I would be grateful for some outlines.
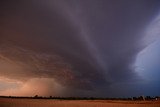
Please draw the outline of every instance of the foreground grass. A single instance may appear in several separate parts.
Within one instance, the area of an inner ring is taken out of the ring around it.
[[[62,100],[46,99],[22,99],[24,98],[20,99],[8,98],[0,98],[0,107],[160,107],[160,101],[120,101],[104,100]]]

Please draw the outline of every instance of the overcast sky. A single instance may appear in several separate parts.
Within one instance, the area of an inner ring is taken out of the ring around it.
[[[82,96],[105,97],[121,97],[130,96],[149,95],[153,96],[160,95],[160,79],[158,75],[160,75],[160,4],[160,0],[1,0],[0,3],[0,95],[8,95],[33,96],[37,94],[45,96],[51,95],[56,96]]]

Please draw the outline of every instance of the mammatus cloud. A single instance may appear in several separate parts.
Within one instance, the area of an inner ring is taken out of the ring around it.
[[[62,0],[61,1],[57,0],[38,1],[32,0],[34,1],[1,1],[0,11],[2,15],[0,18],[0,29],[0,73],[1,77],[20,82],[11,90],[4,89],[3,93],[19,94],[28,95],[35,94],[32,90],[36,90],[43,86],[43,88],[37,92],[43,95],[59,95],[63,92],[62,96],[77,95],[86,95],[101,96],[118,95],[122,94],[129,95],[126,91],[131,90],[130,87],[126,89],[123,85],[131,86],[141,79],[134,70],[135,69],[134,65],[137,55],[144,47],[143,39],[145,36],[143,33],[159,11],[159,2],[155,0],[151,1],[130,1],[124,0],[120,1],[100,0],[102,1],[90,0],[84,1],[76,0],[78,1],[70,0],[66,1]],[[17,93],[17,90],[21,90],[20,93]]]

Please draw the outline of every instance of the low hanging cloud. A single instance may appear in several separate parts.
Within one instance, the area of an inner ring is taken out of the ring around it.
[[[0,71],[1,69],[1,75],[5,76],[6,77],[23,81],[26,81],[33,78],[54,78],[60,83],[64,85],[67,85],[79,88],[83,88],[87,89],[87,86],[84,85],[88,84],[87,81],[81,80],[77,80],[77,75],[73,72],[72,67],[72,66],[65,62],[64,62],[62,58],[56,55],[51,55],[39,53],[34,53],[33,51],[29,51],[21,48],[9,45],[0,48],[1,50],[1,54],[0,56],[1,60],[0,62],[1,66]],[[81,85],[81,86],[78,85],[82,84]]]
[[[6,85],[7,89],[6,87],[5,89],[0,91],[1,96],[2,95],[6,95],[11,96],[9,95],[20,96],[32,96],[36,95],[45,96],[49,96],[53,94],[53,92],[55,96],[57,96],[61,95],[62,96],[66,94],[64,93],[63,92],[65,88],[59,84],[52,78],[36,78],[28,79],[28,81],[27,82],[17,81],[17,80],[2,78],[4,79],[0,82],[2,82]],[[9,81],[6,81],[7,80]]]
[[[134,63],[138,54],[144,47],[143,39],[145,38],[144,32],[146,28],[154,18],[158,12],[159,2],[155,0],[151,1],[137,1],[139,0],[131,1],[124,0],[115,2],[108,0],[109,1],[103,0],[99,1],[93,0],[82,1],[78,0],[76,2],[73,0],[64,1],[54,0],[55,1],[48,0],[44,1],[40,0],[37,2],[36,0],[30,1],[15,1],[1,1],[0,6],[0,11],[2,14],[0,18],[0,63],[0,75],[3,77],[23,82],[25,85],[18,89],[23,93],[28,93],[28,95],[34,94],[34,88],[25,88],[28,87],[33,87],[37,84],[36,90],[42,87],[46,87],[37,93],[44,95],[60,95],[60,92],[66,95],[81,95],[80,92],[88,93],[88,95],[103,96],[106,92],[115,93],[111,91],[113,87],[117,88],[115,84],[122,82],[126,83],[136,81],[140,78],[134,70]],[[58,91],[61,87],[62,90]],[[38,84],[39,81],[42,84]]]

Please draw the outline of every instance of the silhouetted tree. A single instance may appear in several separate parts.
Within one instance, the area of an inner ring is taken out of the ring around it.
[[[146,96],[145,100],[146,99],[147,100],[151,100],[152,98],[150,96]]]
[[[38,95],[35,95],[34,98],[38,98]]]

